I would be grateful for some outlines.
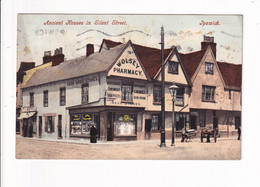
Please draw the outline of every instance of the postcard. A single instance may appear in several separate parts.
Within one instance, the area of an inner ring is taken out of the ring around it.
[[[18,14],[17,38],[16,129],[16,159],[73,159],[96,160],[241,160],[242,126],[241,122],[242,100],[242,59],[243,19],[242,15],[196,15],[118,14]]]

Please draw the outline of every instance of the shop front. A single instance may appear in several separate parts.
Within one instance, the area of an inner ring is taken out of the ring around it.
[[[108,112],[108,116],[107,135],[107,139],[108,141],[119,140],[136,140],[137,138],[137,113],[133,112]]]
[[[32,107],[23,107],[21,110],[20,116],[16,118],[19,121],[20,133],[22,136],[27,137],[31,137],[36,136],[37,130],[36,124],[37,112],[36,108]]]
[[[90,138],[90,130],[92,126],[96,126],[95,127],[97,130],[98,136],[97,136],[99,139],[100,135],[100,124],[99,122],[100,118],[100,114],[98,113],[84,112],[86,113],[74,113],[70,115],[70,137],[83,137]]]
[[[66,108],[69,110],[70,122],[70,137],[86,138],[90,138],[90,129],[93,125],[97,128],[98,140],[103,141],[118,141],[123,140],[121,141],[132,140],[137,140],[138,132],[141,131],[141,118],[142,114],[141,113],[145,108],[122,107],[112,106],[77,106],[73,107]]]

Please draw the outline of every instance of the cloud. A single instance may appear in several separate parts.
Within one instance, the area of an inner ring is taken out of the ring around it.
[[[168,31],[164,34],[171,36],[177,36],[177,33],[173,31]]]

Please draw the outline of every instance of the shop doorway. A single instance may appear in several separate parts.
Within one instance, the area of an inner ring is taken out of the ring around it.
[[[176,114],[176,130],[183,130],[181,129],[186,128],[185,125],[185,114]]]
[[[113,113],[112,112],[108,112],[108,116],[107,117],[108,121],[107,128],[107,141],[113,141]]]
[[[152,121],[151,119],[145,119],[145,139],[150,139],[151,135],[151,131]]]
[[[197,129],[196,120],[197,122],[197,116],[191,116],[191,129]]]
[[[39,116],[39,136],[41,139],[42,135],[42,116]]]
[[[62,138],[62,115],[58,115],[58,138]]]

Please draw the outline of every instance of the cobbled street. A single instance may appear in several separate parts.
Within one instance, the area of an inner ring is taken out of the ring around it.
[[[236,160],[241,158],[241,154],[240,149],[241,145],[241,141],[236,140],[235,137],[229,139],[225,138],[219,138],[217,142],[205,143],[207,142],[201,143],[199,139],[195,139],[191,142],[180,143],[180,139],[177,139],[174,147],[170,147],[171,141],[169,140],[166,142],[167,148],[160,148],[160,140],[155,140],[120,142],[111,142],[91,144],[87,141],[81,142],[58,140],[53,141],[42,140],[35,138],[24,138],[18,135],[16,137],[16,159],[75,159],[98,160],[127,160],[131,159],[140,160],[209,160]]]

